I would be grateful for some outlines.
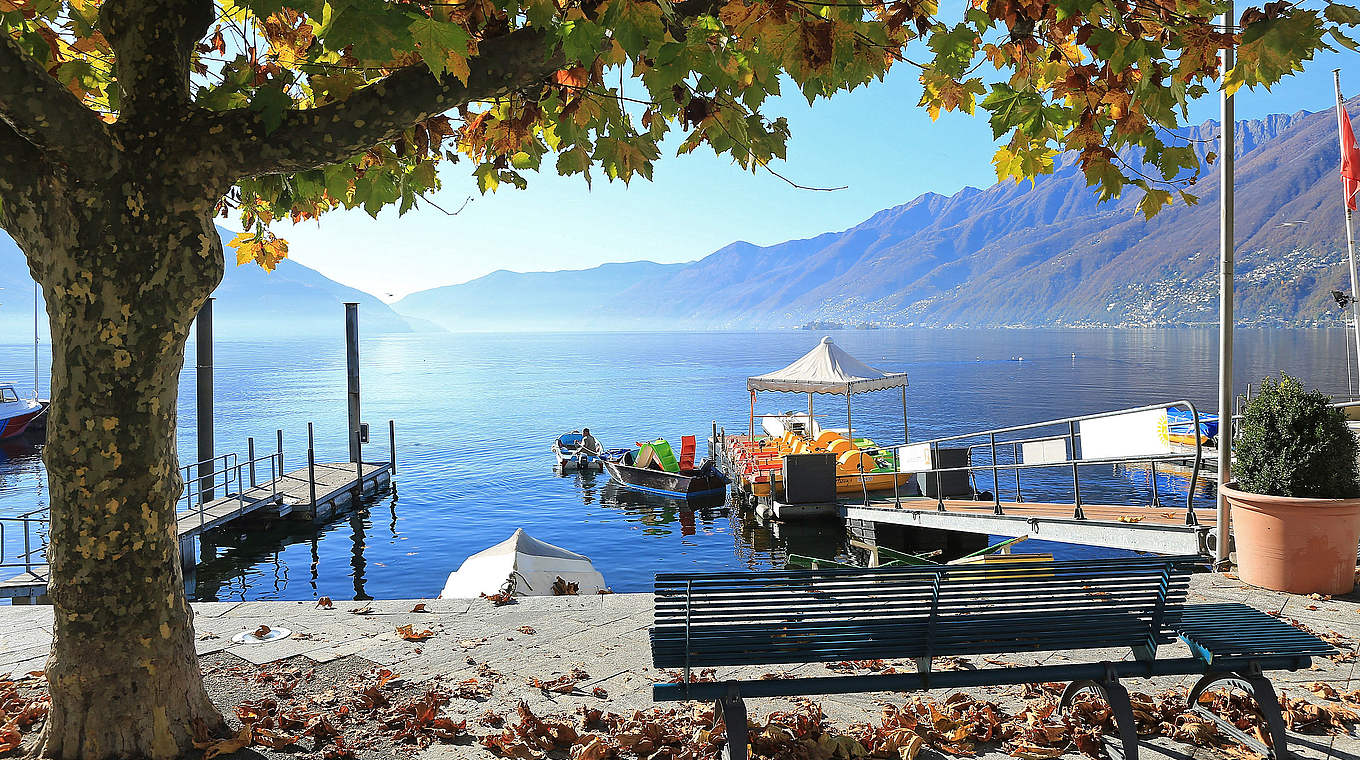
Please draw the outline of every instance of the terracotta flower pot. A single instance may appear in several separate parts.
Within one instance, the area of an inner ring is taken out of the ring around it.
[[[1296,498],[1262,495],[1238,490],[1234,480],[1220,487],[1232,509],[1231,517],[1240,578],[1248,584],[1279,591],[1301,594],[1342,594],[1350,592],[1355,586],[1357,544],[1360,540],[1360,499],[1328,499]]]

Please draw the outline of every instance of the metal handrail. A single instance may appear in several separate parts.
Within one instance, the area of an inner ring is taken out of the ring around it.
[[[999,472],[1003,470],[1014,472],[1018,483],[1020,470],[1065,467],[1073,469],[1074,519],[1086,519],[1082,509],[1079,467],[1104,464],[1150,463],[1154,482],[1157,462],[1187,458],[1189,454],[1164,453],[1113,457],[1087,458],[1078,457],[1078,422],[1177,407],[1182,407],[1191,413],[1194,439],[1194,464],[1186,497],[1186,525],[1198,525],[1193,505],[1199,470],[1203,460],[1203,442],[1199,433],[1201,417],[1192,401],[1183,399],[1168,402],[947,436],[901,445],[930,446],[933,461],[942,442],[959,441],[986,436],[989,441],[967,447],[969,465],[961,467],[923,469],[919,474],[966,472],[976,480],[976,470],[989,470],[993,475],[993,503],[997,514],[1004,514],[1001,505]],[[1063,440],[1068,442],[1068,457],[1061,461],[1034,463],[1015,462],[1006,464],[997,459],[997,446],[1011,447],[1015,444],[1039,440]],[[1020,440],[997,440],[997,435],[1065,424],[1068,428],[1067,435],[1052,435]],[[892,454],[896,471],[900,471],[900,463],[895,455],[900,446],[881,447],[861,450],[867,453]],[[972,464],[973,449],[987,448],[990,454],[988,463]],[[937,509],[944,509],[942,490],[937,482]]]
[[[938,461],[938,451],[944,443],[985,437],[987,441],[966,446],[968,464],[960,467],[937,467],[915,472],[919,475],[964,472],[970,474],[976,492],[977,470],[988,471],[993,477],[993,504],[997,514],[1003,514],[1000,498],[1000,472],[1014,472],[1017,503],[1022,501],[1020,471],[1047,468],[1071,468],[1075,519],[1086,519],[1082,509],[1080,468],[1091,465],[1150,464],[1154,503],[1160,505],[1156,476],[1158,464],[1194,458],[1185,507],[1186,525],[1198,525],[1193,503],[1203,459],[1203,441],[1199,433],[1202,418],[1196,406],[1187,399],[1167,402],[971,432],[888,446],[860,449],[866,455],[890,459],[895,473],[902,473],[899,451],[902,446],[929,446],[933,461]],[[1092,458],[1078,458],[1080,434],[1076,423],[1169,408],[1182,408],[1190,412],[1194,440],[1193,451]],[[1020,460],[1019,448],[1022,444],[1048,440],[1064,440],[1067,444],[1067,457],[1058,461],[1027,463]],[[1065,425],[1065,432],[1012,439],[999,439],[1003,435]],[[866,503],[868,499],[867,480],[876,473],[862,470],[858,473]],[[976,449],[987,449],[989,454],[987,462],[975,464],[973,454]],[[997,452],[999,448],[1012,450],[1011,462],[1002,461]],[[946,509],[937,477],[937,509]],[[900,504],[897,479],[893,479],[894,500]],[[755,462],[745,462],[749,470]]]
[[[0,517],[0,568],[22,568],[31,575],[39,577],[35,569],[46,563],[34,561],[34,557],[43,553],[47,547],[47,541],[42,538],[42,530],[38,531],[40,540],[37,548],[33,547],[33,531],[30,526],[35,524],[39,526],[46,524],[50,525],[50,519],[35,517],[29,515],[14,517]],[[24,551],[16,556],[19,561],[5,561],[4,553],[4,532],[3,527],[5,522],[14,523],[22,523],[24,532]]]

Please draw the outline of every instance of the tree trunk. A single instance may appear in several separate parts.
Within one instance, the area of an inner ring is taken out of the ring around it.
[[[36,754],[53,758],[175,758],[190,752],[196,722],[217,734],[225,725],[203,689],[189,607],[184,592],[175,516],[182,485],[175,446],[177,391],[187,335],[196,311],[223,275],[221,243],[212,224],[210,192],[200,201],[184,199],[184,189],[156,188],[164,197],[146,194],[129,183],[110,183],[108,189],[64,203],[59,224],[49,215],[41,226],[16,233],[44,289],[53,338],[52,399],[44,457],[49,477],[51,516],[49,595],[54,606],[54,641],[47,667],[52,709]],[[136,182],[140,188],[156,187],[156,182]]]

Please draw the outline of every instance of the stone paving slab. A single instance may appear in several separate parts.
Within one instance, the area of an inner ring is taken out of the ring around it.
[[[320,609],[315,601],[202,603],[193,605],[199,655],[266,669],[284,664],[330,672],[352,673],[377,666],[387,667],[413,685],[436,681],[451,685],[472,677],[493,685],[493,695],[485,700],[455,699],[446,709],[473,722],[487,710],[510,714],[521,699],[537,713],[573,713],[580,705],[620,712],[678,705],[652,703],[651,686],[672,676],[651,666],[648,632],[652,619],[651,594],[621,594],[587,597],[535,597],[497,608],[486,600],[429,600],[335,601],[332,609]],[[1299,598],[1252,588],[1231,577],[1205,574],[1192,578],[1191,602],[1240,602],[1293,619],[1323,634],[1333,632],[1360,641],[1360,594],[1336,599]],[[51,608],[40,606],[0,606],[0,674],[42,669],[51,635]],[[1308,671],[1270,673],[1278,689],[1314,699],[1304,684],[1322,680],[1343,691],[1360,688],[1356,662],[1321,659]],[[1044,652],[961,658],[950,666],[981,668],[1129,658],[1129,651],[1113,650],[1094,652]],[[813,697],[837,725],[877,720],[884,705],[901,701],[901,695],[880,693]],[[1360,737],[1299,735],[1290,747],[1301,760],[1360,760]],[[1143,741],[1144,757],[1177,760],[1225,760],[1221,753],[1157,738]],[[798,677],[837,675],[823,663],[720,669],[719,677],[755,678],[783,672]],[[262,625],[292,630],[291,637],[269,644],[234,644],[231,637]],[[575,667],[588,673],[572,694],[547,693],[529,683],[570,673]],[[478,745],[434,746],[419,756],[426,760],[492,757]],[[1194,676],[1126,681],[1132,691],[1145,691],[1191,684]],[[796,699],[762,699],[749,702],[754,717],[797,706]],[[986,687],[969,691],[991,699],[1019,704],[1019,688]],[[432,634],[423,641],[403,640],[396,627],[407,624]],[[1182,644],[1168,645],[1164,657],[1189,654]],[[894,661],[889,664],[905,672],[914,669],[910,662]],[[591,693],[597,686],[608,694],[603,698]]]

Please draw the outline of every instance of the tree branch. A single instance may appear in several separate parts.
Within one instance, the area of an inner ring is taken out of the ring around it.
[[[81,169],[107,165],[112,143],[106,125],[19,47],[16,41],[6,34],[0,34],[0,122],[8,126],[7,132],[54,162]],[[22,151],[23,146],[15,146],[13,150]]]
[[[411,125],[464,104],[503,95],[538,82],[563,65],[562,53],[547,49],[547,35],[537,29],[521,29],[506,35],[481,42],[478,55],[469,61],[470,72],[467,85],[449,74],[441,83],[421,65],[401,70],[354,92],[349,98],[313,109],[289,111],[275,131],[267,130],[259,113],[243,108],[219,113],[199,111],[200,129],[210,136],[207,160],[224,161],[232,180],[266,174],[301,171],[341,161],[392,138]]]
[[[137,133],[162,130],[168,121],[183,117],[190,104],[190,57],[194,43],[205,35],[215,16],[213,0],[109,0],[100,7],[99,25],[115,52],[116,85],[119,89],[119,128]]]

